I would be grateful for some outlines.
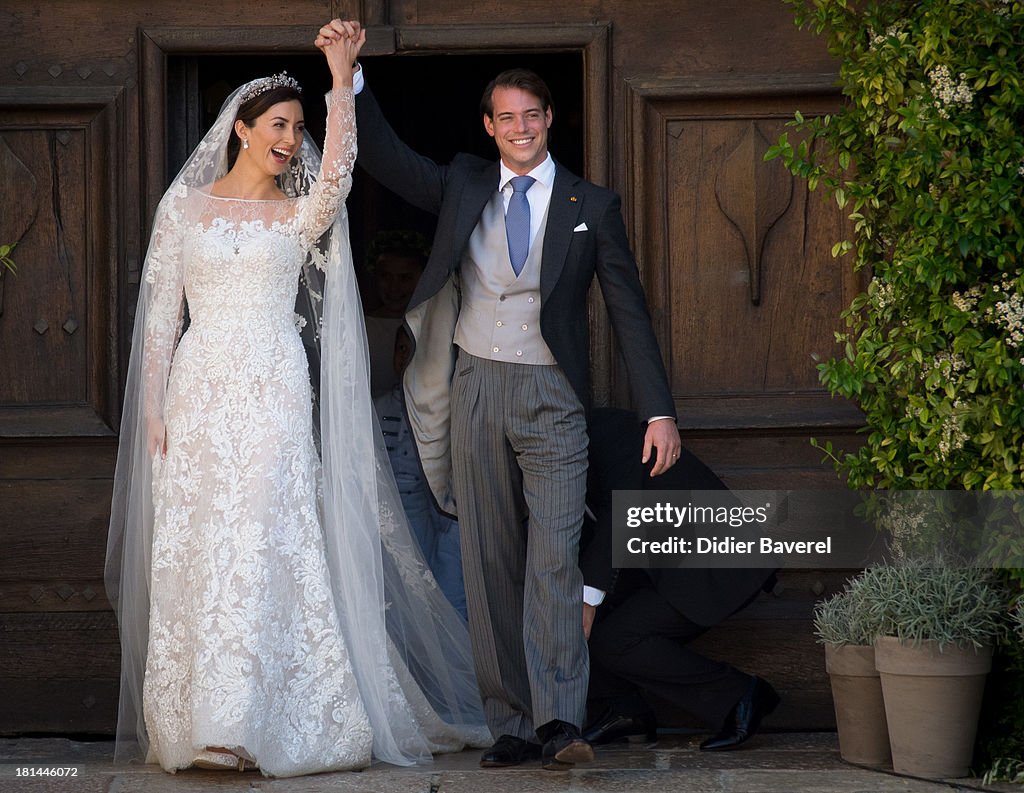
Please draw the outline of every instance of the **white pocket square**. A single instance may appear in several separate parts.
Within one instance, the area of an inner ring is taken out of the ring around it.
[[[574,232],[579,232],[588,231],[588,227],[585,222],[580,224],[573,229]]]

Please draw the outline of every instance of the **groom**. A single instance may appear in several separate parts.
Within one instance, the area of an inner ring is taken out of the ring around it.
[[[643,458],[656,452],[655,476],[671,467],[681,449],[672,399],[616,196],[568,172],[548,155],[547,137],[553,116],[548,86],[534,73],[520,69],[502,72],[484,91],[480,110],[485,129],[495,140],[500,160],[494,163],[462,153],[446,166],[415,153],[394,134],[369,89],[357,87],[358,162],[381,183],[411,203],[439,216],[433,249],[405,318],[415,340],[415,352],[404,378],[408,412],[424,471],[440,507],[459,513],[471,636],[477,675],[489,727],[498,740],[481,758],[482,767],[510,766],[540,756],[544,768],[557,769],[593,759],[592,747],[579,734],[585,713],[589,667],[584,628],[583,580],[578,565],[578,547],[585,497],[587,462],[586,412],[590,403],[587,292],[596,273],[627,365],[636,409],[649,420]]]

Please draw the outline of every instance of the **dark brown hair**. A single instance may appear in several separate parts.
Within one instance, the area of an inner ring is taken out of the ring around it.
[[[242,120],[249,129],[254,126],[257,118],[269,110],[272,106],[281,102],[296,100],[301,101],[301,93],[296,89],[289,86],[281,86],[258,94],[240,105],[234,121]],[[238,156],[241,144],[240,138],[233,127],[227,146],[228,171],[233,167]]]
[[[541,102],[542,110],[546,113],[552,106],[551,94],[544,80],[531,70],[520,68],[504,71],[495,77],[484,90],[480,104],[480,114],[493,118],[493,93],[496,88],[517,88],[532,94]]]

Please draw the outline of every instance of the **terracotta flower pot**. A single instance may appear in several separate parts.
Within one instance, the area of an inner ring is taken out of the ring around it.
[[[841,757],[851,763],[874,766],[884,766],[889,764],[891,757],[889,736],[879,674],[875,667],[875,649],[869,645],[841,645],[825,644],[826,670],[830,676]]]
[[[986,675],[991,667],[992,647],[980,649],[947,646],[941,653],[936,642],[928,641],[917,646],[905,645],[894,637],[879,637],[875,643],[875,663],[880,675],[891,744],[893,767],[896,772],[934,778],[954,778],[967,776],[972,756]]]

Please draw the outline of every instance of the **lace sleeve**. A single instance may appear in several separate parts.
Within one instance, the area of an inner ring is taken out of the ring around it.
[[[329,228],[349,193],[352,185],[352,173],[357,153],[354,93],[350,87],[331,91],[326,96],[328,110],[324,148],[320,172],[308,195],[302,198],[298,217],[300,238],[304,250],[309,250],[320,236]]]
[[[184,287],[183,234],[185,222],[183,196],[167,195],[158,210],[145,266],[142,302],[145,312],[142,375],[144,394],[145,417],[162,418],[165,392],[174,349],[182,328],[184,309]]]

